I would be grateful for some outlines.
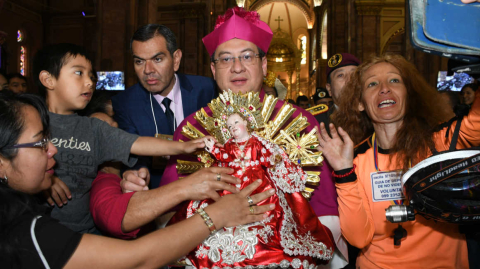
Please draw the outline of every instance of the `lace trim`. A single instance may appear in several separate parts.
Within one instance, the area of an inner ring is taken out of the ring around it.
[[[266,148],[272,152],[272,156],[278,155],[282,156],[282,162],[275,163],[271,161],[273,167],[267,168],[267,172],[272,179],[281,190],[287,193],[292,193],[304,191],[306,182],[307,176],[301,167],[292,163],[288,156],[279,146],[264,139],[255,134],[253,134],[262,144]],[[286,163],[291,164],[286,167]]]
[[[259,160],[255,160],[257,161],[246,161],[245,163],[245,167],[249,167],[250,166],[254,167],[255,166],[259,166],[260,164]],[[228,163],[229,167],[241,167],[241,162],[235,161]],[[262,156],[261,158],[263,158]]]
[[[284,269],[289,268],[299,269],[302,265],[304,269],[314,269],[318,268],[314,263],[310,264],[308,260],[304,260],[303,262],[299,259],[298,258],[294,258],[291,262],[287,260],[283,260],[279,263],[271,263],[267,265],[258,265],[256,266],[250,265],[243,267],[239,266],[231,267],[221,267],[215,266],[211,268],[214,269],[221,269],[219,268],[228,269],[269,269],[280,268]],[[209,268],[205,267],[201,269],[207,269]]]
[[[222,260],[223,264],[231,265],[235,263],[242,262],[247,259],[253,259],[256,252],[255,246],[258,244],[258,237],[260,237],[267,243],[274,234],[273,229],[265,223],[272,221],[273,215],[271,215],[263,221],[240,226],[221,229],[208,237],[199,247],[195,254],[196,258],[203,258],[208,257],[212,262],[216,263]],[[330,260],[333,256],[333,248],[327,248],[323,242],[318,242],[308,231],[305,235],[300,235],[291,210],[282,191],[277,189],[278,200],[284,212],[283,220],[280,229],[280,243],[283,249],[283,252],[291,256],[303,255],[325,260]],[[187,212],[187,217],[191,216],[190,214],[199,207],[199,201],[195,201]],[[209,206],[205,203],[200,206],[202,208]],[[254,227],[255,226],[260,226],[263,228]]]
[[[286,254],[294,256],[299,255],[309,256],[325,260],[330,260],[333,256],[333,248],[327,248],[323,242],[319,242],[308,232],[304,235],[300,235],[295,222],[294,221],[292,212],[288,204],[282,191],[277,189],[277,194],[279,198],[279,202],[284,212],[284,219],[282,222],[282,226],[280,230],[280,242],[283,248],[283,250]]]
[[[273,214],[263,221],[240,226],[221,229],[208,237],[199,247],[199,248],[195,253],[196,258],[203,258],[208,257],[208,259],[215,263],[222,260],[222,263],[231,265],[235,263],[242,262],[247,259],[253,259],[256,252],[256,246],[258,243],[258,237],[260,237],[268,243],[270,237],[274,234],[272,228],[268,225],[266,223],[271,221]],[[261,229],[251,227],[255,226],[261,226]]]

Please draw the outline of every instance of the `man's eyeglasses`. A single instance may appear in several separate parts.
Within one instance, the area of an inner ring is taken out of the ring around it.
[[[10,147],[8,148],[26,148],[30,147],[37,148],[43,148],[44,152],[48,150],[48,146],[49,140],[48,138],[44,138],[37,142],[29,143],[17,144]]]
[[[213,61],[219,69],[230,68],[234,65],[236,59],[238,58],[240,62],[244,64],[245,65],[251,65],[255,63],[255,58],[259,58],[259,54],[256,54],[252,52],[246,52],[237,57],[229,56],[223,56],[213,60]]]

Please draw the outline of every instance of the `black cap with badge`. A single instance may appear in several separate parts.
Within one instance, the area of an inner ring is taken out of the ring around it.
[[[331,74],[330,73],[336,69],[346,66],[352,65],[357,66],[361,64],[361,63],[354,55],[347,53],[339,53],[330,57],[327,63],[326,73],[327,77]]]
[[[327,89],[318,87],[320,88],[317,88],[315,94],[314,93],[313,98],[314,104],[317,104],[317,102],[323,99],[329,99],[326,103],[329,101],[332,101],[332,98],[327,90]]]

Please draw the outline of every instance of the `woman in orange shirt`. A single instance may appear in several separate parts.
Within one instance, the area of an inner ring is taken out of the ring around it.
[[[359,66],[351,78],[341,99],[334,120],[339,127],[337,132],[331,123],[331,138],[322,123],[319,147],[335,171],[342,234],[354,246],[361,249],[357,261],[357,268],[468,268],[467,250],[465,236],[459,233],[456,225],[436,222],[417,215],[416,220],[398,224],[391,223],[386,220],[385,211],[390,205],[404,203],[404,197],[400,181],[401,174],[417,163],[431,155],[433,151],[443,151],[448,149],[456,121],[450,128],[438,128],[439,124],[448,120],[448,113],[437,92],[426,83],[414,66],[400,56],[389,55],[373,58]],[[477,97],[468,116],[463,119],[457,143],[457,149],[480,145],[480,98]]]

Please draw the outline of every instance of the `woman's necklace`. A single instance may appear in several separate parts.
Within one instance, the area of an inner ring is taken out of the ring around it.
[[[247,144],[248,144],[250,137],[249,135],[244,145],[239,145],[238,146],[237,139],[235,139],[235,143],[239,149],[241,154],[240,155],[240,159],[236,159],[235,161],[240,163],[241,167],[242,167],[242,171],[245,172],[245,163],[246,159],[247,161],[250,159],[245,157],[245,149]],[[238,141],[239,142],[244,142],[242,141]]]

